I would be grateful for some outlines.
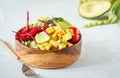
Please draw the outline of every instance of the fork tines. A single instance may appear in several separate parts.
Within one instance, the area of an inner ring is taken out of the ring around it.
[[[30,77],[28,76],[33,76],[37,74],[27,66],[24,64],[23,63],[22,69],[23,73],[27,76]]]

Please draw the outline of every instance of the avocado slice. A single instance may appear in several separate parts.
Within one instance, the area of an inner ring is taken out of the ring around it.
[[[95,18],[100,16],[107,12],[110,8],[111,7],[111,3],[109,1],[105,1],[101,0],[102,1],[99,0],[97,1],[89,1],[84,3],[79,6],[78,11],[81,16],[87,18]]]
[[[65,30],[72,26],[69,22],[64,19],[60,17],[59,18],[55,17],[54,19],[53,17],[53,20],[56,25],[61,27],[61,29]]]

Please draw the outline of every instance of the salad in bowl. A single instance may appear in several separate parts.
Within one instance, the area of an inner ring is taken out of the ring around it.
[[[29,25],[27,29],[27,27],[24,27],[17,32],[16,35],[16,40],[18,40],[24,45],[28,47],[29,47],[42,50],[60,50],[64,48],[73,46],[75,44],[80,40],[80,33],[79,29],[73,26],[68,22],[64,19],[60,17],[48,18],[50,17],[39,17],[35,22],[35,23]]]
[[[81,34],[78,28],[74,26],[73,26],[67,21],[64,18],[60,17],[38,17],[35,22],[31,24],[26,25],[28,26],[23,27],[17,31],[15,36],[16,46],[16,52],[19,57],[20,57],[23,62],[31,66],[41,68],[57,68],[67,66],[73,63],[79,58],[81,51]]]

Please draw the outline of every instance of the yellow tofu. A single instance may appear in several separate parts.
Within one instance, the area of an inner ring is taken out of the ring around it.
[[[54,27],[55,31],[61,29],[60,26],[54,26],[53,29]]]
[[[51,37],[53,40],[58,40],[58,37],[56,33],[53,33]]]
[[[58,45],[58,49],[60,50],[61,49],[66,48],[66,45],[63,43],[62,43]]]
[[[67,28],[66,33],[71,33],[69,34],[74,35],[74,33],[72,29],[68,29]]]
[[[41,50],[45,50],[45,48],[40,44],[38,44],[39,49]]]
[[[46,32],[49,34],[56,32],[54,31],[56,30],[52,27],[50,27],[46,29]]]
[[[69,47],[73,46],[73,44],[69,42],[67,42],[67,46]]]
[[[43,43],[42,45],[45,49],[46,50],[50,50],[51,46],[51,44],[47,43]]]
[[[67,40],[61,39],[57,41],[58,43],[59,44],[64,43],[66,46],[68,44]]]
[[[62,34],[57,34],[58,39],[57,40],[63,39],[62,38]]]
[[[58,30],[57,30],[53,33],[51,37],[53,40],[57,40],[62,39],[62,35],[66,34],[65,33],[65,31],[60,29]]]
[[[65,34],[65,31],[61,29],[58,30],[57,29],[55,33],[57,34],[61,34],[61,35]]]
[[[44,43],[43,43],[40,45],[39,46],[40,49],[43,50],[50,50],[51,48],[51,44],[50,44],[46,42]]]
[[[67,40],[73,39],[72,38],[72,34],[68,33],[64,35],[63,34],[62,39]]]
[[[57,48],[58,46],[58,42],[54,40],[50,40],[49,43],[50,43],[52,47]]]

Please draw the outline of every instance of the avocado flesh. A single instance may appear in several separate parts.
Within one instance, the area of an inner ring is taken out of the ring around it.
[[[61,27],[61,29],[65,30],[72,26],[69,22],[64,19],[60,17],[61,18],[57,18],[53,20],[56,25]]]
[[[107,12],[110,8],[111,7],[111,3],[108,1],[90,1],[86,2],[80,5],[78,9],[79,14],[83,17],[88,18],[95,18],[100,16]]]

